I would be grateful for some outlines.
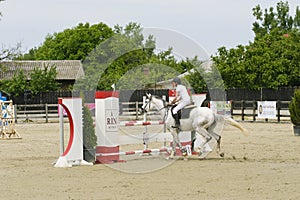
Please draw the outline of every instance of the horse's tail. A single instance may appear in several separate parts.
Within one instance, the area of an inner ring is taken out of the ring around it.
[[[249,131],[242,126],[237,122],[236,121],[229,117],[225,117],[224,120],[225,118],[225,122],[227,122],[231,125],[241,130],[242,133],[247,136],[249,133]]]

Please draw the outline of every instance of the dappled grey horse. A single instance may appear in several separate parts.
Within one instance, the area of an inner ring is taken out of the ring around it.
[[[233,126],[239,129],[246,135],[248,134],[248,131],[244,128],[237,122],[231,118],[224,116],[215,114],[212,110],[206,107],[200,107],[194,106],[191,110],[187,119],[180,119],[180,130],[176,128],[171,128],[175,125],[175,121],[170,110],[170,106],[167,106],[167,102],[161,98],[155,95],[147,94],[146,103],[142,107],[142,111],[146,112],[150,110],[156,110],[160,114],[166,125],[166,128],[172,133],[173,141],[172,150],[170,154],[170,158],[174,157],[176,150],[176,146],[178,146],[185,156],[185,150],[182,146],[180,142],[178,134],[182,131],[195,131],[202,136],[203,136],[204,140],[200,146],[195,150],[199,152],[199,157],[204,147],[213,137],[217,142],[217,151],[221,157],[224,153],[220,153],[221,136],[213,131],[220,119],[224,119],[228,123]]]

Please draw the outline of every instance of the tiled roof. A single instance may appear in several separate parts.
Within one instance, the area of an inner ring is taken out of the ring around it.
[[[50,67],[54,66],[56,67],[57,75],[57,80],[74,80],[80,77],[84,76],[84,73],[81,61],[79,60],[47,60],[43,61],[1,61],[0,64],[0,79],[11,79],[16,71],[16,70],[21,69],[23,69],[24,73],[27,77],[29,80],[30,78],[29,74],[36,68],[40,69],[44,69],[46,67],[50,68]]]

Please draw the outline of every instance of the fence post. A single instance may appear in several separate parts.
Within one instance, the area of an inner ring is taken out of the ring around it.
[[[136,120],[138,120],[138,108],[139,110],[138,105],[138,101],[136,101]]]
[[[257,102],[255,101],[253,101],[253,114],[252,112],[253,116],[253,122],[257,121],[256,120],[256,113],[255,112],[257,108]]]
[[[242,121],[244,121],[244,108],[245,110],[244,105],[244,100],[242,100],[241,103],[242,117]]]
[[[16,124],[17,122],[17,104],[16,104],[12,107],[14,107],[14,118]]]
[[[280,100],[278,100],[277,103],[277,121],[280,122],[280,108],[281,110]]]
[[[234,101],[232,99],[231,102],[230,113],[232,120],[233,118],[233,113]]]
[[[163,119],[164,125],[163,132],[166,133],[166,126],[165,119]],[[164,95],[163,94],[162,99],[166,101],[166,95]],[[166,146],[164,143],[164,148]]]
[[[48,104],[46,102],[45,106],[46,118],[46,123],[48,123]]]

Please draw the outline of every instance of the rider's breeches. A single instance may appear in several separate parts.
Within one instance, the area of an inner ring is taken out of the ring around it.
[[[173,110],[173,115],[177,114],[177,112],[187,105],[191,104],[190,103],[190,101],[181,101]]]

